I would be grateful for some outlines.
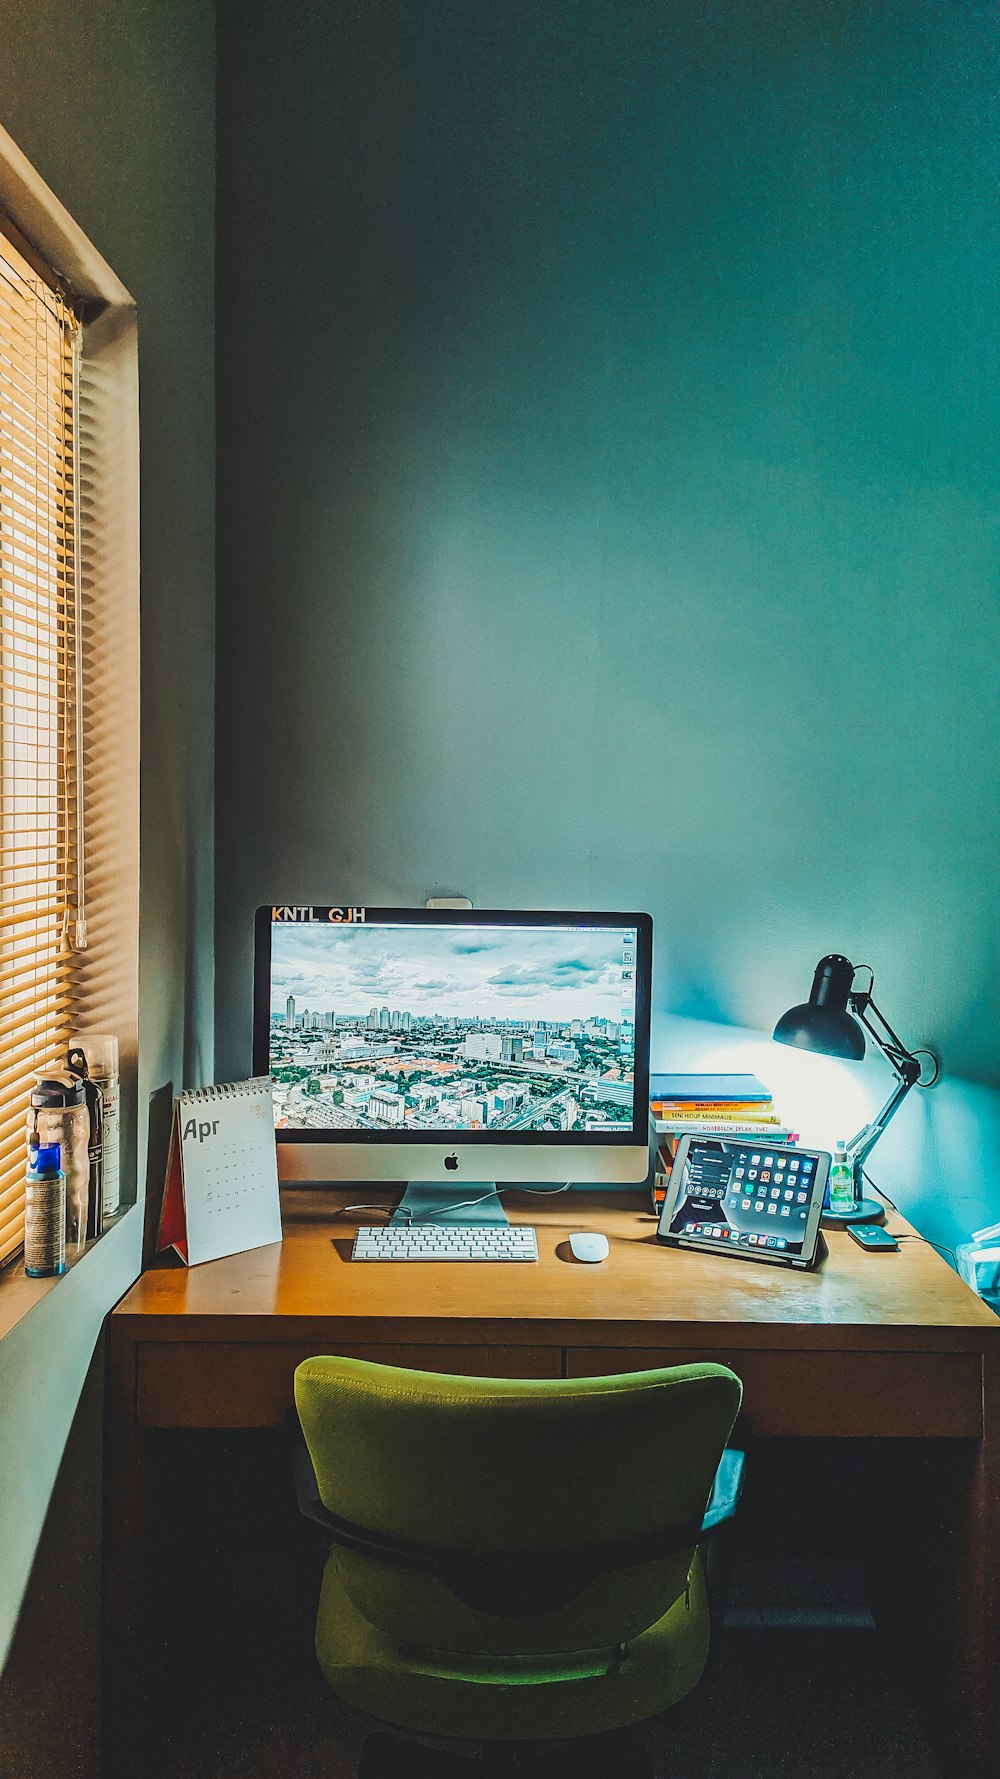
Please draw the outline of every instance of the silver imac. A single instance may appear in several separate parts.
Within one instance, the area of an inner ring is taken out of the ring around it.
[[[544,1183],[640,1183],[648,1174],[648,1074],[652,925],[647,913],[495,911],[268,905],[257,911],[255,942],[254,1072],[271,1076],[281,1182],[408,1182],[408,1212],[431,1216],[474,1187]],[[484,1200],[478,1221],[504,1220],[498,1203]]]

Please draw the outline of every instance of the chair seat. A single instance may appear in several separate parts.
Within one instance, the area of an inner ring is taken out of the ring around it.
[[[325,1568],[316,1628],[316,1652],[327,1683],[343,1700],[385,1723],[427,1733],[474,1740],[519,1741],[586,1736],[624,1727],[669,1709],[695,1687],[704,1667],[709,1647],[709,1618],[701,1559],[695,1555],[687,1588],[662,1616],[620,1650],[597,1650],[518,1660],[470,1658],[398,1643],[365,1619],[352,1600],[341,1576],[338,1551],[332,1550]]]

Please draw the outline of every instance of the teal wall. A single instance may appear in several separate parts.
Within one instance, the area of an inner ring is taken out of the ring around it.
[[[790,6],[783,0],[611,4],[611,0],[425,0],[326,5],[222,0],[219,17],[219,460],[217,1044],[222,1074],[248,1068],[251,910],[269,899],[408,903],[448,889],[497,906],[646,906],[657,923],[656,1009],[761,1030],[807,989],[815,959],[831,948],[874,963],[887,1012],[911,1042],[933,1042],[958,1081],[998,1081],[998,700],[995,139],[995,13],[985,2]],[[967,1155],[962,1217],[981,1222],[999,1191]],[[899,1124],[915,1148],[920,1114],[905,1109]]]
[[[210,0],[88,0],[84,6],[65,0],[0,0],[0,121],[131,291],[137,301],[142,443],[142,788],[140,990],[140,1125],[148,1095],[165,1085],[212,1078],[214,572],[214,8]],[[0,1665],[7,1652],[29,1570],[27,1595],[0,1689],[0,1772],[23,1779],[96,1774],[101,1353],[94,1356],[104,1316],[135,1276],[139,1263],[141,1212],[124,1219],[0,1344],[0,1508],[4,1548],[0,1574]]]
[[[70,0],[0,0],[0,121],[132,293],[138,312],[141,429],[142,685],[140,1048],[147,1092],[172,1079],[189,1083],[211,1078],[212,1058],[214,559],[214,221],[215,29],[213,0],[89,0],[82,6]]]

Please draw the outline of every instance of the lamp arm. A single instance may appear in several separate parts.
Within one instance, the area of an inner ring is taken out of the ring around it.
[[[847,1148],[855,1173],[859,1174],[863,1163],[914,1084],[912,1080],[900,1078],[886,1103],[876,1117],[860,1130],[848,1144]]]
[[[851,994],[850,999],[851,1010],[869,1033],[885,1056],[891,1061],[901,1075],[907,1076],[912,1068],[914,1084],[919,1077],[920,1067],[916,1057],[908,1051],[874,1002],[869,991]],[[871,1022],[873,1018],[879,1022],[878,1027]]]
[[[850,996],[851,1009],[896,1071],[897,1082],[881,1111],[859,1131],[847,1146],[853,1168],[856,1198],[861,1196],[863,1163],[910,1090],[919,1080],[921,1069],[917,1058],[907,1050],[872,1000],[869,992]],[[871,1015],[878,1020],[879,1026],[873,1025]]]

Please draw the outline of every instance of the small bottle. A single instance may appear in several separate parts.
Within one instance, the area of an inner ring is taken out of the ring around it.
[[[841,1215],[851,1211],[854,1206],[853,1170],[844,1141],[838,1140],[829,1176],[830,1212]]]
[[[25,1273],[32,1277],[44,1277],[63,1274],[66,1270],[65,1250],[66,1240],[66,1178],[62,1170],[59,1144],[40,1146],[36,1144],[29,1149],[29,1162],[26,1178],[25,1239]]]
[[[67,1246],[71,1260],[82,1251],[87,1234],[89,1198],[90,1163],[88,1151],[90,1122],[83,1083],[74,1076],[54,1073],[37,1077],[30,1096],[27,1126],[28,1146],[42,1148],[58,1145],[66,1184]]]

